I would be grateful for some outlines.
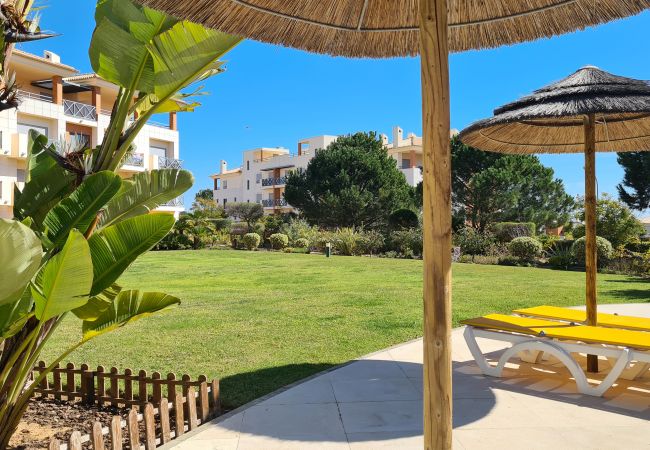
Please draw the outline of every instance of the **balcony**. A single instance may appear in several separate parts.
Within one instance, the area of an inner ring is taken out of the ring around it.
[[[140,168],[144,168],[144,155],[140,153],[135,153],[128,155],[125,159],[122,166],[130,166]]]
[[[18,90],[18,98],[23,99],[29,99],[43,101],[48,103],[52,103],[53,102],[53,98],[49,95],[30,92],[22,90]]]
[[[147,125],[150,125],[156,127],[170,129],[170,128],[169,124],[164,123],[151,120],[149,120],[148,122],[147,120]]]
[[[261,180],[262,182],[262,187],[282,186],[286,184],[287,178],[286,176],[282,176],[284,177],[280,177],[274,178],[276,177],[265,178]]]
[[[279,207],[285,207],[289,205],[285,199],[265,199],[261,201],[262,206],[266,208]]]
[[[97,119],[97,112],[94,106],[70,100],[64,100],[63,103],[64,110],[64,114],[70,116],[77,118],[94,121],[98,120]]]
[[[178,169],[182,169],[182,160],[181,160],[159,156],[158,159],[158,168],[163,169],[163,168]]]

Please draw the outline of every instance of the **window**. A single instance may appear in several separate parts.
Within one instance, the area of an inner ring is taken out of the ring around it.
[[[262,177],[262,173],[257,173],[256,176],[256,184],[259,184],[261,181]]]
[[[233,201],[236,202],[237,202],[237,198],[235,196]]]
[[[219,190],[220,186],[220,179],[214,179],[214,190]]]
[[[223,200],[223,205],[225,208],[227,201],[227,200],[225,197]]]
[[[22,183],[24,183],[26,178],[26,173],[24,169],[17,169],[17,182]]]
[[[0,199],[2,199],[3,195],[3,182],[4,181],[0,180]]]
[[[222,182],[222,186],[224,190],[227,189],[227,180],[223,180]]]
[[[85,149],[91,147],[91,138],[89,134],[70,132],[70,141],[72,145],[76,148],[81,148]]]
[[[166,157],[167,153],[167,149],[164,147],[154,146],[150,146],[149,149],[149,153],[152,155],[159,157]]]
[[[37,132],[46,136],[48,136],[48,129],[49,128],[36,125],[33,125],[25,123],[18,123],[18,133],[28,135],[30,130],[33,130]]]
[[[247,170],[250,170],[250,162],[248,159],[246,163],[247,165]]]
[[[411,167],[411,164],[410,159],[408,159],[402,158],[402,169],[407,169]]]
[[[250,190],[250,180],[247,180],[247,190]]]
[[[262,199],[262,195],[263,194],[260,193],[256,194],[256,201],[257,203],[261,203]]]

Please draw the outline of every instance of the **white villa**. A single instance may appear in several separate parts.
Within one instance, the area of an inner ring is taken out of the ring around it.
[[[288,148],[257,148],[243,152],[243,165],[234,169],[228,169],[227,161],[221,160],[219,172],[211,176],[214,182],[214,198],[217,203],[224,206],[229,202],[261,202],[266,214],[290,212],[294,209],[284,200],[284,190],[288,172],[306,167],[317,151],[324,149],[331,143],[336,140],[338,136],[324,135],[298,141],[297,152],[292,154]],[[404,174],[409,185],[415,186],[422,181],[422,138],[410,132],[405,139],[401,127],[394,127],[392,144],[386,135],[380,136],[390,156],[394,158],[398,167]]]
[[[12,65],[20,91],[21,105],[16,109],[0,112],[0,218],[11,218],[13,214],[13,193],[15,184],[22,188],[25,176],[28,136],[29,130],[35,130],[45,135],[52,141],[68,140],[74,138],[84,140],[94,146],[102,141],[118,91],[117,86],[102,79],[93,73],[81,74],[73,67],[62,63],[59,56],[47,50],[42,57],[15,49],[12,55]],[[136,150],[121,169],[119,174],[125,177],[137,172],[158,168],[182,166],[179,157],[179,137],[176,114],[170,112],[168,124],[149,122],[138,135],[134,143]],[[161,207],[160,210],[173,211],[176,215],[184,210],[182,199],[177,199]]]

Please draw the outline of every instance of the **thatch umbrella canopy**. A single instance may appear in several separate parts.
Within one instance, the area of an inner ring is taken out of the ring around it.
[[[484,150],[506,153],[585,153],[585,218],[586,240],[586,290],[587,324],[597,325],[597,303],[596,276],[597,268],[595,151],[641,151],[650,150],[650,86],[647,82],[614,75],[588,65],[564,79],[537,90],[533,93],[518,100],[495,109],[493,117],[476,122],[460,133],[460,138],[465,144]],[[598,371],[598,364],[595,355],[588,358],[588,371]]]
[[[423,199],[424,241],[424,438],[425,448],[451,448],[452,413],[451,400],[451,185],[449,137],[450,136],[448,52],[491,47],[552,36],[636,14],[650,7],[650,0],[288,0],[136,0],[142,3],[223,31],[266,42],[290,46],[320,53],[357,57],[388,57],[420,54],[422,73],[424,181]]]

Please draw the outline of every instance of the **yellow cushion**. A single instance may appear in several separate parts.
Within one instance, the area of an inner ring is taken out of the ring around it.
[[[650,350],[650,334],[645,332],[613,328],[597,327],[582,325],[574,325],[567,323],[534,318],[496,314],[490,314],[485,316],[464,321],[463,324],[485,329],[514,332],[534,336],[542,336],[555,339],[566,340],[574,340],[589,343],[597,343]]]
[[[514,313],[523,315],[574,322],[586,322],[586,311],[552,306],[538,306],[536,307],[513,310]],[[597,322],[598,326],[619,328],[643,331],[650,331],[650,318],[645,318],[602,313],[598,313]]]

